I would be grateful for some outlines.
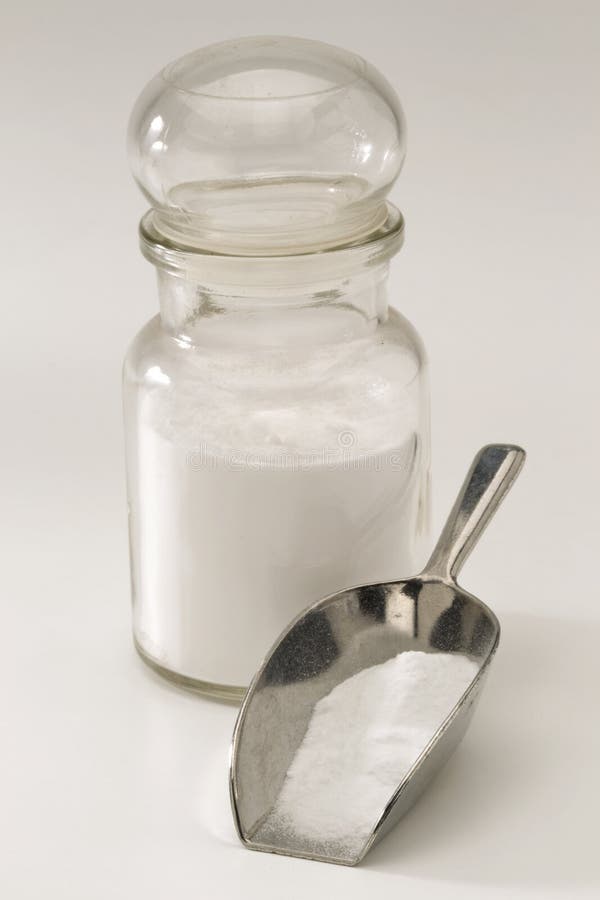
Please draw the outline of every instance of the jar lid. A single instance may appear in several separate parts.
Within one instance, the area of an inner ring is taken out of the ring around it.
[[[211,252],[241,255],[290,255],[361,242],[384,227],[389,212],[385,199],[402,166],[405,153],[405,123],[399,100],[383,76],[363,59],[343,49],[304,39],[268,36],[226,41],[194,52],[167,66],[148,84],[137,101],[130,120],[128,137],[133,175],[154,208],[153,223],[158,233],[178,244]]]

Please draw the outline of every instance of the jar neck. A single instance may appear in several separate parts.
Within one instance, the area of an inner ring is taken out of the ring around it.
[[[300,292],[291,286],[281,286],[275,297],[269,292],[232,292],[231,286],[211,284],[163,270],[158,270],[160,313],[163,327],[169,334],[190,344],[241,343],[249,347],[288,345],[309,342],[326,343],[341,340],[353,340],[370,334],[387,315],[388,306],[386,284],[388,265],[378,267],[326,286],[319,282]]]
[[[152,231],[152,220],[142,219],[141,240],[143,253],[157,266],[161,321],[167,333],[192,346],[216,346],[224,344],[239,344],[245,348],[278,347],[352,340],[368,336],[387,315],[386,283],[389,259],[402,244],[402,220],[398,212],[385,233],[365,243],[332,251],[294,256],[254,257],[215,255],[166,244],[163,237]]]

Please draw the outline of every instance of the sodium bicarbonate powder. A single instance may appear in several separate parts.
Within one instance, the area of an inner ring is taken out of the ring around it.
[[[134,589],[133,618],[137,645],[150,661],[180,676],[220,685],[247,686],[265,653],[292,619],[313,601],[350,585],[394,580],[419,569],[427,510],[428,451],[423,422],[419,421],[418,379],[408,389],[396,373],[399,357],[392,344],[379,340],[352,341],[346,350],[316,347],[313,351],[234,354],[203,348],[185,355],[185,366],[172,381],[158,368],[141,397],[135,396],[136,429],[129,442],[131,557]]]
[[[353,856],[359,853],[392,795],[477,674],[478,665],[463,655],[406,651],[382,664],[367,668],[338,685],[316,704],[305,735],[293,759],[274,808],[254,838],[269,843],[269,835],[285,833],[311,852],[333,855]]]

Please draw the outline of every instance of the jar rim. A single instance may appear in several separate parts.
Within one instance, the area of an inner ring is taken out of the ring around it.
[[[223,254],[193,246],[180,244],[165,236],[156,226],[156,210],[151,209],[142,217],[139,227],[140,246],[143,256],[156,266],[174,273],[209,276],[207,280],[228,284],[272,284],[309,283],[326,273],[332,278],[341,277],[363,268],[383,264],[401,248],[404,238],[404,218],[393,204],[386,202],[387,216],[385,222],[364,240],[296,254],[268,255],[249,255]]]

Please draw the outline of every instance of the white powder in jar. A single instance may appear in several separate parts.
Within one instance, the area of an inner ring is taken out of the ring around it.
[[[384,663],[367,668],[338,685],[316,704],[305,735],[292,761],[274,808],[254,837],[257,842],[269,843],[270,836],[284,833],[311,852],[348,857],[359,853],[392,795],[477,674],[479,665],[462,655],[405,651]]]
[[[399,358],[392,348],[376,341],[351,342],[342,360],[340,349],[322,348],[311,353],[236,354],[236,367],[228,356],[207,349],[185,355],[185,373],[172,385],[160,370],[153,373],[140,396],[133,398],[137,425],[129,440],[128,454],[134,631],[138,647],[156,664],[186,678],[230,686],[247,686],[262,658],[284,627],[307,605],[332,592],[357,584],[390,580],[414,573],[423,559],[423,536],[427,513],[428,439],[419,417],[418,382],[407,388],[393,376]]]

